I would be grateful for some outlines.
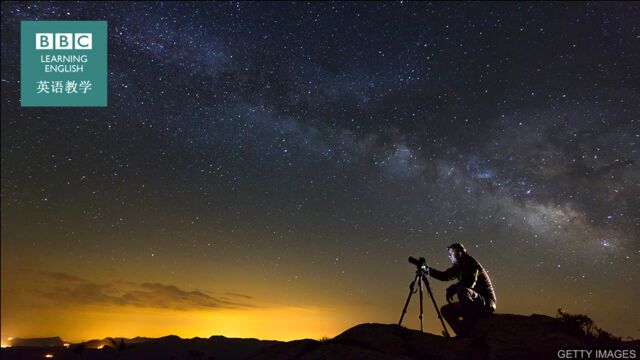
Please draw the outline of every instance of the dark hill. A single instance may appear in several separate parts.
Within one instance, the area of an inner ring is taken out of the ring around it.
[[[448,339],[441,336],[402,328],[399,332],[395,325],[372,324],[361,324],[346,331],[330,340],[298,340],[289,342],[265,341],[254,339],[238,339],[216,336],[206,339],[201,338],[181,339],[175,335],[126,345],[119,350],[109,347],[101,349],[67,349],[63,347],[37,348],[2,348],[2,359],[42,359],[46,353],[54,354],[54,359],[83,359],[87,360],[130,359],[184,359],[253,360],[380,359],[441,359],[445,360],[470,359],[486,360],[515,359],[556,359],[558,349],[585,349],[602,348],[635,351],[635,358],[640,358],[640,341],[621,341],[613,337],[597,336],[577,327],[569,321],[542,315],[527,316],[504,314],[497,314],[479,321],[472,337],[467,339]]]
[[[448,339],[438,335],[430,334],[404,328],[398,331],[396,325],[362,324],[348,330],[331,340],[320,342],[309,340],[279,344],[253,355],[250,360],[276,359],[282,360],[343,359],[445,359],[450,360],[461,359],[556,359],[558,349],[587,349],[598,348],[635,350],[636,358],[640,357],[640,341],[624,342],[614,338],[598,338],[590,336],[561,320],[543,315],[534,315],[528,316],[504,314],[498,314],[488,318],[480,319],[472,337],[467,339]]]

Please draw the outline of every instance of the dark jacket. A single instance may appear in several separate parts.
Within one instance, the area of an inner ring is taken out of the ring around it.
[[[459,285],[469,288],[473,290],[484,297],[488,305],[495,309],[496,307],[496,296],[490,279],[487,273],[481,265],[474,258],[467,254],[463,254],[457,262],[451,267],[443,272],[429,267],[429,275],[441,281],[447,281],[457,279]]]

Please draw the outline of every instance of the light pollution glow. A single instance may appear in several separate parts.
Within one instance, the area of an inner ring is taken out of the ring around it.
[[[242,310],[184,311],[153,309],[144,309],[128,307],[95,307],[87,309],[71,309],[52,311],[34,311],[30,314],[36,321],[22,323],[18,326],[7,325],[3,322],[3,340],[7,332],[21,338],[59,336],[66,341],[80,342],[92,339],[100,339],[111,336],[134,337],[138,336],[151,337],[160,337],[168,335],[177,335],[183,338],[202,337],[209,337],[213,335],[223,335],[227,337],[270,339],[289,341],[302,337],[318,339],[329,336],[334,336],[350,326],[352,321],[333,310],[309,307],[304,308],[284,306],[261,309]]]
[[[197,310],[179,310],[110,305],[92,305],[56,308],[52,306],[25,308],[11,302],[7,304],[3,300],[2,339],[10,336],[23,338],[59,336],[66,341],[77,342],[108,337],[160,337],[168,335],[177,335],[183,338],[201,337],[205,338],[215,335],[223,335],[227,337],[252,338],[289,341],[295,339],[333,337],[353,326],[366,322],[395,323],[399,317],[402,304],[405,298],[408,284],[400,280],[386,291],[376,296],[385,306],[374,306],[369,303],[323,306],[302,306],[266,305],[257,308]],[[503,284],[502,291],[509,292],[511,296],[501,298],[501,306],[504,312],[529,314],[533,313],[552,314],[558,309],[556,297],[569,297],[573,289],[550,288],[535,299],[528,297],[530,290],[526,284],[530,277],[522,277],[522,284]],[[601,301],[602,305],[598,311],[594,311],[589,314],[599,325],[602,319],[613,318],[617,323],[625,317],[615,305],[593,295],[595,301]],[[430,302],[425,302],[425,331],[437,334],[441,333]],[[403,324],[414,329],[418,327],[418,300],[414,297]],[[443,301],[438,294],[443,293],[446,283],[432,282],[432,288],[441,306]],[[501,276],[498,272],[495,277],[500,281]]]

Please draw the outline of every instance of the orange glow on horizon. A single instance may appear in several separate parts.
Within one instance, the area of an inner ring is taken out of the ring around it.
[[[275,307],[234,310],[215,310],[209,311],[195,310],[187,311],[122,307],[106,307],[87,310],[74,309],[62,310],[56,313],[42,313],[40,317],[48,328],[39,328],[37,333],[31,333],[24,337],[39,337],[43,334],[55,334],[68,342],[76,343],[93,339],[102,339],[108,337],[121,337],[130,338],[138,336],[155,338],[170,335],[176,335],[182,338],[190,338],[197,337],[206,338],[216,335],[220,335],[231,338],[255,338],[263,340],[276,340],[287,341],[305,338],[319,339],[325,337],[333,337],[350,327],[357,324],[356,319],[345,319],[344,314],[349,312],[343,309],[315,307],[279,306]]]

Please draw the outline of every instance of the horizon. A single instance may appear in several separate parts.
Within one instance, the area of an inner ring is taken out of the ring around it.
[[[109,335],[94,337],[85,337],[80,340],[75,340],[56,335],[46,336],[17,336],[2,337],[2,348],[6,347],[12,341],[30,339],[36,339],[59,338],[64,342],[73,345],[93,341],[101,341],[109,338],[116,339],[125,339],[132,340],[137,338],[152,339],[158,339],[168,337],[176,336],[183,340],[198,339],[208,339],[219,336],[231,339],[256,339],[262,341],[277,341],[286,342],[305,339],[319,340],[326,339],[331,339],[337,336],[355,326],[365,324],[355,324],[343,329],[332,335],[326,335],[310,337],[306,336],[298,336],[283,338],[264,338],[252,336],[230,336],[223,334],[200,335],[186,336],[182,336],[178,334],[172,333],[161,335],[148,336],[144,335],[128,336],[119,336]],[[557,317],[552,314],[507,314],[510,315],[520,315],[524,316],[541,315],[552,317]],[[624,341],[640,340],[640,338],[635,338],[618,336]],[[414,330],[419,330],[419,326],[407,326],[404,324],[401,326]],[[425,333],[430,333],[435,335],[442,336],[442,331],[440,327],[440,332],[428,332],[425,328]],[[397,323],[392,322],[387,325],[397,325]],[[496,313],[496,315],[504,315],[507,313]],[[589,314],[580,314],[584,316]],[[617,336],[616,333],[611,335]],[[437,330],[437,326],[433,327]],[[601,329],[607,331],[607,329]]]
[[[359,323],[397,323],[416,269],[406,258],[422,257],[438,271],[450,267],[446,246],[460,242],[487,271],[497,292],[497,313],[555,315],[558,309],[591,317],[597,326],[623,338],[640,338],[640,314],[635,303],[640,296],[640,167],[640,75],[634,70],[640,62],[639,3],[242,3],[66,3],[2,2],[2,47],[1,338],[58,336],[70,341],[92,338],[206,334],[286,340],[331,337]],[[107,107],[21,107],[20,28],[26,20],[106,20],[108,53]],[[424,306],[425,331],[437,334],[443,331],[427,295]],[[437,306],[445,305],[445,289],[453,283],[430,279]],[[416,296],[403,321],[404,327],[419,328]]]

